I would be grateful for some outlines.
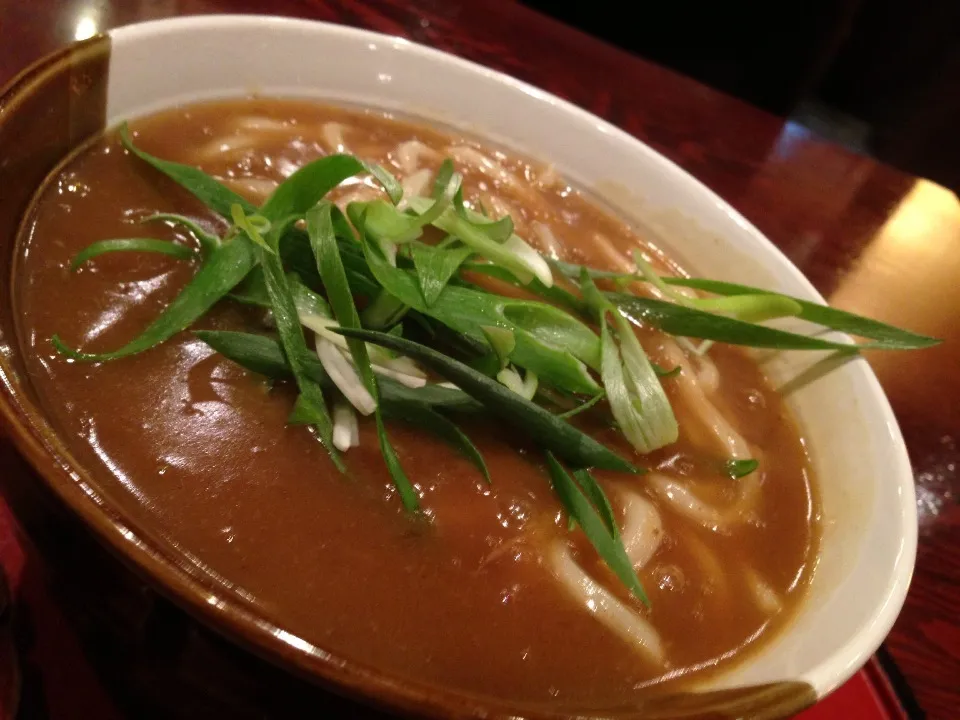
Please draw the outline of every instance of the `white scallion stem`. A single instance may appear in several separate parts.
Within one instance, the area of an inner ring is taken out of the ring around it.
[[[418,375],[413,375],[395,370],[389,367],[375,364],[373,369],[376,374],[393,379],[409,388],[419,388],[425,386],[427,382],[426,378]]]
[[[552,272],[549,265],[542,255],[524,240],[516,235],[511,235],[503,244],[504,249],[516,256],[546,287],[552,287],[553,283]]]
[[[525,379],[522,379],[519,372],[515,369],[511,367],[506,367],[497,374],[497,380],[510,390],[523,397],[528,400],[532,399],[536,392],[538,385],[538,379],[535,373],[527,371]]]
[[[523,394],[526,399],[530,400],[535,396],[538,386],[538,376],[533,372],[527,369],[523,383]]]
[[[367,345],[374,372],[379,375],[391,378],[410,388],[419,388],[427,384],[427,375],[414,361],[406,357],[391,358],[377,346]],[[317,334],[319,350],[319,339],[323,339],[343,352],[346,356],[351,368],[355,367],[350,353],[346,338],[330,330],[340,326],[334,321],[317,315],[300,314],[300,322]]]
[[[301,324],[314,332],[322,335],[327,339],[337,345],[347,348],[346,339],[342,336],[329,332],[329,328],[335,328],[339,327],[336,321],[318,314],[298,311],[298,318]]]
[[[499,382],[510,390],[521,396],[523,393],[523,382],[516,370],[509,367],[500,371],[496,377]]]
[[[318,357],[333,382],[351,404],[364,415],[371,415],[376,408],[376,402],[364,385],[355,367],[342,350],[318,333],[316,337],[316,349]]]
[[[425,380],[427,376],[426,374],[415,361],[405,356],[391,357],[385,353],[371,353],[371,359],[374,364],[382,367],[397,373]],[[377,346],[370,346],[371,351],[375,348],[383,350]]]
[[[337,401],[333,408],[333,444],[340,452],[345,452],[351,448],[359,445],[359,426],[355,411],[351,405],[345,402]]]

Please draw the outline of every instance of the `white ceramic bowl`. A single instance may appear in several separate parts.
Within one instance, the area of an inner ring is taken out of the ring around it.
[[[598,190],[619,213],[642,226],[654,240],[698,274],[761,286],[817,301],[823,299],[793,265],[746,220],[701,183],[639,141],[602,120],[554,96],[499,73],[401,39],[321,23],[252,16],[204,16],[147,23],[113,30],[106,104],[108,124],[184,102],[251,94],[306,97],[361,104],[399,111],[464,129],[533,157],[550,161],[579,187]],[[820,485],[824,530],[822,551],[809,596],[792,625],[760,653],[708,684],[714,688],[789,680],[805,682],[822,698],[852,675],[880,645],[901,607],[911,577],[916,547],[916,522],[912,475],[896,420],[869,365],[859,359],[793,393],[788,401],[801,426]],[[274,618],[256,617],[257,628],[244,639],[275,655],[266,639],[284,638],[291,652],[323,652],[299,639],[285,636]],[[766,368],[775,382],[788,381],[812,362],[811,355],[786,353],[767,359]],[[148,572],[154,571],[142,555],[149,543],[116,543]],[[210,593],[209,605],[227,607],[239,602],[223,587]]]

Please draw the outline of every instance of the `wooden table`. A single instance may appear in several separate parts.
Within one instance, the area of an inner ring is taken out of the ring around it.
[[[885,645],[928,717],[947,718],[960,714],[960,512],[956,464],[960,463],[960,281],[960,204],[954,193],[817,139],[804,129],[620,51],[515,4],[493,0],[141,0],[0,0],[0,84],[41,55],[91,30],[170,15],[218,12],[269,12],[343,23],[400,35],[476,61],[535,84],[607,118],[669,157],[718,192],[786,252],[833,304],[947,339],[942,347],[904,355],[890,353],[870,358],[891,400],[910,449],[917,484],[920,542],[916,573],[906,606]],[[22,594],[33,613],[72,626],[82,624],[83,649],[62,643],[49,623],[32,626],[31,653],[71,657],[101,653],[96,677],[78,665],[46,682],[73,682],[84,687],[69,707],[49,708],[51,717],[91,717],[84,708],[106,718],[118,702],[101,676],[117,675],[128,692],[150,692],[158,709],[167,701],[163,688],[177,682],[196,691],[202,677],[206,693],[231,672],[257,679],[235,707],[268,702],[270,682],[286,682],[258,661],[237,657],[211,670],[220,641],[198,630],[183,631],[187,621],[158,600],[152,601],[148,626],[132,645],[150,644],[154,667],[131,668],[129,662],[104,650],[120,618],[142,610],[102,606],[101,618],[76,616],[78,584],[45,578],[25,563]],[[0,438],[0,473],[29,473],[7,442]],[[183,652],[183,642],[190,650],[188,666],[162,674],[163,653]],[[28,663],[25,686],[27,704],[41,669]],[[74,551],[80,561],[99,551],[81,540]],[[200,699],[193,715],[209,717]]]

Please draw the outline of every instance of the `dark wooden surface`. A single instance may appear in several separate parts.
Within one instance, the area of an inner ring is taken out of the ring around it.
[[[156,17],[208,12],[271,12],[349,24],[402,35],[504,71],[553,92],[604,117],[656,148],[714,189],[778,244],[834,304],[947,339],[942,347],[908,355],[882,354],[870,358],[891,400],[908,443],[917,482],[920,542],[916,574],[907,604],[886,644],[923,710],[932,718],[954,718],[960,711],[960,512],[956,464],[960,463],[960,341],[960,204],[953,193],[816,139],[801,128],[624,53],[515,4],[490,0],[273,0],[85,0],[0,0],[0,84],[34,59],[73,39],[83,17],[103,28]],[[101,649],[111,642],[108,620],[125,613],[149,618],[153,661],[177,643],[192,643],[196,663],[220,643],[198,630],[171,638],[151,599],[141,608],[101,608],[101,618],[78,615],[77,589],[22,562],[16,569],[26,580],[20,595],[41,595],[41,588],[54,582],[57,591],[40,601],[59,623],[83,625],[81,636]],[[69,657],[91,653],[89,647],[60,647],[50,627],[32,627],[31,648],[46,643]],[[29,473],[7,442],[0,438],[0,474]],[[125,668],[122,653],[104,661],[149,687],[149,668]],[[91,680],[87,701],[102,709],[121,702]],[[88,717],[75,708],[49,709],[49,717]],[[31,677],[43,669],[33,666],[26,675],[26,693],[32,692]],[[254,671],[238,659],[239,673]]]

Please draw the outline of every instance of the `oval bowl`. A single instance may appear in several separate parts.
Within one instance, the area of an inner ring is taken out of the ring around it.
[[[603,195],[608,204],[697,274],[765,287],[822,303],[822,297],[776,247],[712,191],[652,149],[608,123],[548,93],[494,71],[399,38],[317,22],[253,16],[208,16],[156,21],[120,28],[48,56],[15,79],[0,98],[0,184],[6,191],[0,210],[0,276],[10,278],[18,220],[44,176],[87,137],[119,121],[186,102],[250,95],[305,97],[378,107],[453,126],[552,164],[575,184]],[[773,641],[725,674],[714,676],[691,692],[633,707],[596,709],[615,717],[673,717],[713,710],[729,715],[775,717],[790,714],[837,688],[867,660],[888,632],[905,598],[916,553],[916,521],[912,475],[900,431],[878,382],[866,362],[858,359],[793,391],[787,400],[801,427],[820,486],[824,526],[821,555],[808,596],[793,623]],[[284,630],[282,618],[267,616],[149,526],[124,511],[114,488],[100,483],[78,463],[46,421],[24,372],[8,284],[0,311],[0,408],[14,441],[52,491],[104,542],[150,581],[206,623],[259,654],[348,695],[392,709],[437,717],[546,717],[545,713],[400,679],[330,653]],[[767,357],[765,367],[774,384],[783,385],[807,371],[816,358],[796,352]]]

